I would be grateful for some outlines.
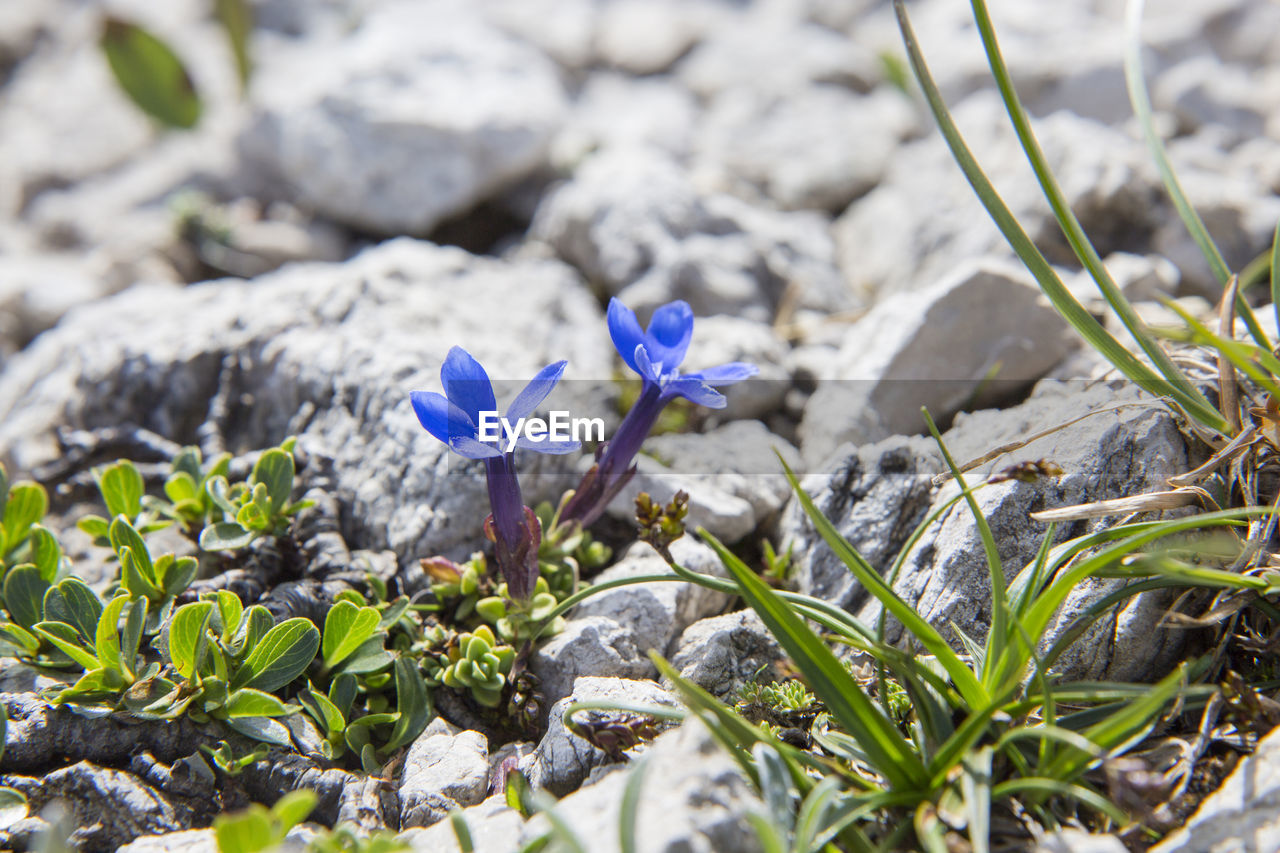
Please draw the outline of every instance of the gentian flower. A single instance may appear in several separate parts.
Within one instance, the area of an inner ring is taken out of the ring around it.
[[[528,599],[539,576],[537,553],[542,534],[538,520],[523,502],[515,469],[508,436],[484,440],[480,426],[482,412],[496,418],[497,405],[491,381],[481,365],[462,348],[455,346],[449,352],[439,373],[446,393],[412,392],[409,399],[422,426],[456,453],[470,459],[484,459],[492,514],[485,522],[486,535],[494,542],[496,561],[514,599]],[[514,424],[532,413],[557,384],[568,362],[560,361],[541,369],[508,407],[504,420]],[[533,440],[521,435],[514,445],[544,453],[569,453],[579,448],[580,442]]]
[[[694,319],[691,307],[681,299],[656,308],[647,329],[642,331],[634,312],[614,297],[608,306],[607,323],[614,345],[625,363],[643,378],[641,394],[601,453],[596,464],[586,475],[561,515],[564,520],[577,520],[584,526],[592,524],[635,473],[633,460],[665,406],[677,396],[711,408],[724,408],[728,400],[714,388],[741,381],[757,374],[758,368],[750,363],[734,362],[695,372],[683,373],[679,370],[691,342]]]

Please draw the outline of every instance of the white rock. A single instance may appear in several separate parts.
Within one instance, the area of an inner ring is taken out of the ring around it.
[[[600,8],[595,41],[596,53],[605,63],[636,75],[655,74],[665,70],[694,44],[700,34],[701,26],[696,13],[703,10],[703,4],[684,2],[680,0],[613,0]]]
[[[531,786],[546,789],[558,797],[577,788],[593,768],[608,761],[607,754],[571,732],[565,725],[563,716],[568,707],[575,702],[601,700],[614,700],[624,703],[661,707],[674,707],[678,704],[673,697],[653,682],[611,678],[582,677],[575,681],[571,694],[552,705],[545,736],[527,762],[526,772]],[[584,719],[590,718],[588,712],[582,712]]]
[[[458,813],[466,825],[473,845],[470,849],[477,853],[514,853],[519,849],[518,838],[525,821],[519,813],[507,806],[502,795],[496,795],[475,806],[463,809]],[[463,853],[451,821],[442,821],[428,828],[410,828],[398,836],[415,851],[422,853]]]
[[[672,581],[623,586],[587,598],[573,611],[575,620],[587,617],[605,617],[631,631],[637,646],[644,654],[652,650],[664,655],[674,637],[694,622],[723,608],[728,602],[728,596],[691,583]],[[592,579],[593,584],[641,575],[675,575],[663,559],[646,543],[637,542],[630,547],[619,561]],[[718,576],[726,575],[719,559],[709,547],[687,537],[671,544],[672,555],[681,566],[696,572]]]
[[[847,307],[852,299],[832,264],[832,246],[817,214],[764,211],[724,195],[699,193],[687,173],[672,158],[651,149],[618,148],[606,150],[584,162],[571,180],[541,203],[530,233],[551,245],[559,255],[642,315],[671,299],[685,298],[698,316],[726,313],[760,322],[771,320],[785,293],[794,304],[830,310]]]
[[[651,146],[674,156],[682,156],[690,150],[695,117],[700,109],[693,95],[683,87],[664,77],[635,78],[609,70],[590,74],[575,100],[565,125],[553,143],[551,157],[554,165],[567,172],[594,151],[612,147]]]
[[[600,616],[570,619],[562,632],[553,637],[536,650],[529,660],[529,668],[539,679],[539,691],[547,702],[554,703],[569,695],[579,677],[586,676],[634,679],[654,677],[655,669],[642,648],[638,647],[633,631],[623,627],[613,620]]]
[[[697,175],[703,184],[723,187],[746,199],[763,196],[785,209],[815,209],[837,213],[878,183],[905,138],[917,131],[918,119],[914,106],[899,91],[883,88],[864,96],[835,85],[816,85],[770,95],[741,87],[719,94],[712,102],[696,137]]]
[[[718,745],[701,723],[691,721],[657,738],[645,752],[648,769],[643,780],[636,823],[635,849],[643,853],[714,853],[720,851],[751,853],[761,850],[759,839],[744,815],[765,809],[735,761]],[[594,853],[614,853],[620,849],[618,829],[621,799],[631,773],[614,771],[599,782],[563,798],[556,807],[576,836],[586,842]],[[549,828],[544,818],[535,818],[527,823],[519,839],[526,843]]]
[[[386,4],[370,14],[352,36],[335,42],[312,41],[272,58],[255,82],[256,118],[240,141],[246,158],[299,202],[347,224],[381,233],[424,233],[444,218],[465,211],[544,164],[548,145],[565,114],[565,99],[553,66],[542,54],[488,26],[470,5],[456,0],[426,2]]]
[[[1174,853],[1178,851],[1212,851],[1216,853],[1246,853],[1256,851],[1280,849],[1280,816],[1273,805],[1280,792],[1280,732],[1273,732],[1260,740],[1253,755],[1243,758],[1218,791],[1209,795],[1183,827],[1172,833],[1151,849],[1153,853]]]
[[[431,825],[441,820],[453,809],[478,804],[485,799],[489,780],[488,738],[478,731],[463,731],[437,716],[410,746],[405,757],[398,794],[400,804],[401,826],[405,828]]]
[[[801,432],[805,460],[815,465],[842,442],[868,443],[893,435],[924,431],[920,408],[925,405],[935,419],[944,419],[971,402],[976,393],[987,401],[1043,376],[1071,350],[1068,326],[1021,269],[1008,264],[986,261],[964,266],[925,292],[890,296],[849,329],[837,360],[806,406]]]
[[[773,665],[785,658],[785,653],[754,611],[743,610],[700,620],[686,628],[675,642],[670,660],[681,676],[726,701],[735,690],[762,670],[768,671]]]
[[[1064,828],[1041,840],[1032,849],[1032,853],[1125,853],[1128,849],[1120,839],[1113,835],[1087,833],[1081,830],[1072,828]]]

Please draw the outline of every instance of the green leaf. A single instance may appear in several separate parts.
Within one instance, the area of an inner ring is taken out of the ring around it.
[[[198,668],[206,640],[205,631],[213,611],[213,604],[209,602],[196,602],[181,606],[173,614],[169,629],[168,646],[170,661],[179,675],[189,680],[193,678]]]
[[[0,518],[2,518],[7,501],[8,493],[10,484],[6,469],[1,463],[0,465]]]
[[[154,601],[158,601],[164,598],[163,591],[151,581],[153,576],[144,574],[139,565],[132,547],[124,546],[119,551],[121,566],[121,579],[123,589],[133,597],[145,597]]]
[[[240,626],[244,611],[243,605],[239,597],[234,593],[227,590],[217,590],[215,600],[222,627],[222,633],[224,640],[229,641],[235,634]]]
[[[201,103],[189,74],[175,53],[160,39],[135,24],[113,17],[107,17],[99,43],[118,84],[139,109],[171,128],[192,128],[201,115]]]
[[[96,515],[87,515],[78,520],[76,524],[77,527],[95,540],[109,540],[109,522],[105,519]]]
[[[33,564],[23,564],[10,569],[4,578],[3,593],[6,607],[16,623],[25,628],[31,627],[44,618],[43,610],[44,598],[50,584]]]
[[[177,471],[167,478],[164,487],[165,494],[175,505],[190,501],[199,501],[199,491],[196,479],[189,473],[185,471]]]
[[[331,737],[342,732],[346,723],[344,715],[340,709],[324,694],[317,691],[310,686],[299,694],[298,699],[311,714],[318,724],[324,727],[327,736]]]
[[[305,788],[290,792],[281,797],[271,808],[271,812],[278,822],[280,834],[284,834],[307,818],[315,807],[318,798],[315,792]]]
[[[240,813],[218,815],[214,820],[214,833],[219,853],[259,853],[273,848],[279,841],[274,832],[271,819],[266,809],[255,804]]]
[[[922,788],[930,784],[927,770],[914,748],[868,696],[817,635],[742,562],[713,538],[703,533],[737,583],[744,599],[758,614],[807,680],[815,695],[822,700],[841,727],[855,737],[876,770],[890,780],[895,788],[908,789]]]
[[[277,717],[291,713],[298,708],[286,704],[272,694],[251,688],[243,688],[232,693],[229,697],[223,709],[228,717]]]
[[[378,635],[367,640],[347,658],[341,667],[342,671],[354,675],[366,675],[381,671],[393,663],[393,656],[384,647],[385,637]]]
[[[274,515],[284,508],[288,501],[292,491],[295,474],[295,467],[292,455],[277,447],[264,452],[255,465],[252,473],[250,482],[255,485],[264,483],[269,501],[269,515]]]
[[[231,688],[254,687],[267,691],[273,691],[285,685],[302,673],[315,657],[320,644],[320,633],[308,619],[295,617],[273,627],[252,650],[242,666],[232,677]]]
[[[281,723],[276,720],[266,717],[234,717],[223,721],[226,725],[239,733],[256,740],[288,749],[292,749],[292,742],[288,729]]]
[[[68,577],[49,589],[44,596],[44,620],[65,622],[77,628],[87,643],[94,638],[103,609],[103,603],[87,584],[75,577]]]
[[[352,673],[339,673],[333,680],[328,693],[329,698],[345,719],[350,716],[352,706],[358,690],[357,680]]]
[[[379,626],[380,616],[377,610],[370,606],[358,607],[350,601],[344,600],[334,605],[326,616],[323,635],[322,654],[324,667],[329,670],[348,657],[373,635]]]
[[[157,571],[159,584],[165,596],[170,597],[176,596],[187,588],[195,577],[198,569],[198,561],[193,557],[185,556],[168,561],[162,568],[157,562]]]
[[[41,622],[33,626],[33,630],[66,654],[74,661],[88,671],[98,670],[99,662],[95,655],[81,645],[81,639],[75,628],[65,623],[57,622]]]
[[[394,667],[398,716],[390,738],[381,751],[386,754],[409,744],[424,730],[433,712],[427,689],[416,662],[405,657],[396,658]]]
[[[46,529],[39,525],[35,525],[30,529],[29,540],[29,560],[39,571],[42,577],[52,583],[56,578],[62,557],[62,550],[56,538]]]
[[[122,515],[128,518],[135,518],[141,513],[141,500],[145,490],[145,484],[141,475],[133,463],[127,460],[119,460],[114,464],[102,470],[98,480],[98,485],[110,516],[114,517]]]
[[[230,488],[225,475],[219,474],[210,477],[206,483],[205,490],[214,504],[228,516],[234,517],[237,510],[230,497]]]
[[[620,853],[637,853],[636,831],[637,817],[644,778],[649,765],[647,760],[641,759],[630,772],[619,807],[619,841]]]
[[[27,538],[31,527],[44,517],[48,504],[47,494],[43,486],[33,482],[23,482],[12,485],[9,490],[3,513],[3,525],[5,533],[5,548],[10,552]]]
[[[242,92],[246,89],[252,69],[249,51],[249,40],[253,25],[252,12],[246,0],[216,0],[215,9],[217,17],[227,35],[235,61]]]
[[[199,541],[200,548],[206,551],[238,550],[250,544],[258,536],[255,532],[247,529],[236,522],[220,522],[205,527],[200,534]]]
[[[135,679],[138,675],[137,656],[147,617],[149,604],[148,599],[140,597],[135,599],[126,607],[125,626],[121,636],[120,652],[122,667]]]
[[[94,645],[99,663],[103,668],[115,670],[118,674],[126,670],[122,665],[119,632],[119,623],[121,614],[125,606],[131,599],[125,595],[119,595],[114,598],[102,611],[95,627]]]
[[[118,514],[111,523],[109,529],[109,537],[112,546],[124,561],[123,551],[127,548],[132,552],[136,567],[146,581],[154,586],[155,572],[148,548],[141,536],[126,517]]]

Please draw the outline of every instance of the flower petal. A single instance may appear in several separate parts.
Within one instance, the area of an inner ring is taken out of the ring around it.
[[[441,378],[449,401],[467,414],[473,423],[478,423],[480,411],[498,411],[491,381],[482,366],[469,353],[455,345],[449,352],[441,369]]]
[[[694,321],[693,312],[688,303],[682,300],[677,300],[655,309],[646,333],[646,342],[650,358],[659,368],[659,372],[666,373],[676,368],[683,362],[691,339]]]
[[[414,411],[423,427],[436,438],[446,444],[451,444],[453,440],[461,436],[475,437],[476,427],[462,410],[448,401],[443,395],[435,392],[411,392],[410,398]]]
[[[568,363],[563,360],[544,367],[525,387],[508,407],[506,417],[512,423],[529,416],[548,395],[560,379]]]
[[[581,441],[554,441],[541,439],[537,440],[522,435],[517,438],[516,447],[543,453],[561,455],[581,450]]]
[[[723,408],[728,404],[724,396],[694,376],[680,376],[663,389],[663,398],[669,398],[675,396],[681,396],[696,404],[716,409]]]
[[[635,348],[634,355],[634,368],[645,380],[655,383],[659,383],[660,379],[660,369],[661,365],[655,366],[650,359],[649,353],[644,344],[640,344]]]
[[[472,436],[459,435],[453,438],[449,443],[450,448],[460,455],[470,459],[483,459],[499,457],[503,455],[502,451],[495,447],[482,443]]]
[[[626,364],[633,370],[639,372],[634,357],[635,348],[645,342],[645,335],[640,326],[634,312],[628,308],[615,297],[610,300],[607,312],[607,325],[615,347]]]
[[[733,362],[692,373],[683,375],[688,378],[696,378],[708,385],[714,386],[723,385],[739,382],[754,376],[759,372],[759,368],[753,364],[742,362]]]

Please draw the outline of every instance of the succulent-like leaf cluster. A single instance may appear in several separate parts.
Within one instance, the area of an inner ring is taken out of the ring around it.
[[[428,653],[423,662],[430,684],[442,684],[455,690],[468,691],[477,703],[486,707],[494,708],[501,705],[505,686],[517,654],[513,647],[499,642],[492,629],[482,624],[472,632],[454,634],[437,625],[428,635]]]

